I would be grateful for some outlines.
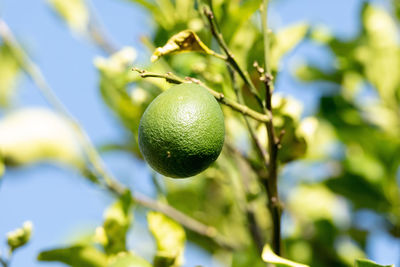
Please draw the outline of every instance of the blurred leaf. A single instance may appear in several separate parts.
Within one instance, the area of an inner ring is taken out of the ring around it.
[[[338,254],[338,256],[345,264],[346,262],[348,266],[352,266],[354,263],[354,259],[359,258],[364,258],[367,254],[358,246],[356,242],[347,237],[336,237],[335,247]]]
[[[41,161],[53,161],[62,163],[80,168],[84,165],[84,159],[78,137],[70,122],[49,110],[42,108],[25,108],[8,114],[0,120],[0,153],[6,166],[21,165],[35,163]]]
[[[290,97],[284,97],[278,93],[274,93],[272,100],[272,105],[274,112],[274,121],[275,131],[277,135],[283,134],[281,141],[281,146],[280,151],[278,156],[280,161],[285,162],[292,161],[304,155],[306,151],[307,145],[305,141],[304,137],[297,133],[298,123],[301,114],[303,109],[303,105],[295,99]],[[267,140],[266,132],[262,126],[262,132],[264,136],[260,137],[260,140]]]
[[[390,204],[381,189],[374,184],[369,183],[361,176],[350,173],[344,173],[341,177],[329,179],[325,183],[331,190],[339,194],[344,196],[351,201],[356,209],[369,208],[378,211],[385,211],[390,208]]]
[[[347,209],[343,202],[340,201],[338,197],[327,188],[320,184],[315,184],[311,185],[302,185],[297,187],[291,191],[288,201],[288,207],[292,214],[295,214],[299,220],[309,222],[321,220],[338,221],[344,221],[347,217]]]
[[[60,17],[65,20],[69,27],[74,31],[81,34],[87,30],[89,22],[89,17],[90,15],[84,0],[47,0],[51,6]]]
[[[248,0],[246,1],[242,1],[241,5],[237,8],[232,11],[232,16],[239,19],[242,23],[246,21],[259,9],[262,2],[262,0]]]
[[[272,43],[270,55],[270,62],[272,69],[276,70],[281,59],[284,55],[294,49],[300,42],[305,36],[309,28],[308,24],[302,23],[295,24],[297,25],[290,26],[278,32],[273,42]]]
[[[400,77],[396,74],[396,70],[400,68],[400,50],[397,42],[399,35],[396,23],[388,12],[383,9],[372,6],[368,4],[364,6],[362,16],[367,43],[365,46],[359,46],[356,51],[358,58],[364,66],[366,76],[377,89],[384,100],[390,103],[394,100],[394,95],[400,83]]]
[[[97,68],[108,76],[112,76],[118,74],[127,72],[128,73],[132,73],[129,67],[130,67],[137,57],[137,53],[135,49],[131,47],[123,47],[117,52],[111,55],[109,58],[97,57],[94,60],[94,64]]]
[[[298,77],[301,81],[308,82],[319,81],[323,81],[340,82],[341,78],[341,73],[326,73],[320,70],[318,67],[304,65],[299,67],[296,70],[296,77]]]
[[[5,172],[5,167],[3,161],[2,163],[1,155],[0,158],[0,180],[1,178]]]
[[[147,0],[128,0],[130,1],[138,4],[144,7],[153,13],[153,16],[155,16],[159,14],[158,12],[159,12],[157,5],[154,4]]]
[[[156,212],[148,212],[147,217],[149,230],[150,230],[154,237],[157,245],[157,253],[155,263],[162,263],[166,265],[155,265],[156,267],[171,266],[178,266],[182,264],[183,260],[183,256],[185,240],[186,238],[184,230],[181,225],[180,225],[171,219],[160,213]]]
[[[110,263],[106,266],[109,267],[151,267],[152,265],[142,258],[132,253],[130,253],[122,252],[110,260]]]
[[[292,161],[301,157],[306,153],[307,149],[307,145],[305,139],[296,132],[298,126],[291,117],[287,116],[282,116],[283,124],[281,127],[276,127],[277,132],[284,131],[283,137],[281,140],[281,147],[280,151],[278,155],[279,160],[283,162],[288,162]]]
[[[131,92],[128,92],[130,83],[137,81],[140,77],[131,70],[132,64],[136,57],[136,50],[130,47],[125,47],[107,58],[99,57],[95,58],[94,63],[100,73],[100,90],[103,100],[123,124],[123,126],[133,134],[128,141],[130,145],[131,150],[138,158],[142,158],[137,144],[137,134],[140,118],[145,108],[159,92],[154,93],[141,87],[133,88]]]
[[[14,94],[15,85],[16,79],[20,69],[18,62],[13,55],[8,45],[4,44],[0,46],[0,108],[8,105]]]
[[[195,51],[205,53],[209,55],[215,55],[215,52],[208,48],[200,39],[196,33],[191,30],[185,30],[178,33],[171,37],[163,47],[158,47],[152,55],[151,60],[153,62],[159,59],[160,57],[171,53]]]
[[[267,244],[266,246],[265,244],[262,254],[262,258],[265,262],[274,264],[278,267],[307,267],[309,266],[293,262],[283,258],[277,255],[272,251],[271,247]]]
[[[265,263],[261,258],[256,247],[252,246],[250,248],[249,246],[246,250],[240,251],[235,251],[235,253],[233,253],[232,262],[232,267],[250,266],[253,267],[265,267]]]
[[[392,0],[392,3],[394,7],[395,12],[395,16],[396,15],[398,20],[400,20],[400,1],[396,0]]]
[[[131,194],[128,189],[117,202],[107,209],[104,215],[105,219],[103,225],[104,232],[106,240],[105,248],[106,254],[115,254],[119,252],[126,251],[126,236],[129,229],[132,223],[133,215],[131,208],[132,202]]]
[[[377,264],[374,262],[370,260],[364,259],[357,259],[355,262],[355,267],[393,267],[396,265],[381,265]]]
[[[38,255],[38,261],[53,261],[60,262],[64,263],[73,267],[107,267],[107,259],[106,255],[95,248],[91,246],[77,245],[65,248],[60,248],[51,250],[43,251]]]
[[[30,239],[32,234],[33,225],[31,221],[28,221],[24,222],[22,227],[8,233],[7,234],[7,243],[11,251],[13,251],[18,248],[25,245]]]

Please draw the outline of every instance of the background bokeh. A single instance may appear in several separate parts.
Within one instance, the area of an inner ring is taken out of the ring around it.
[[[104,209],[113,201],[106,192],[94,186],[70,170],[46,164],[41,164],[30,167],[8,170],[0,182],[0,252],[5,248],[5,233],[20,225],[28,219],[34,223],[34,235],[32,241],[16,253],[11,266],[63,266],[56,263],[37,263],[36,256],[42,249],[63,244],[88,231],[93,231],[95,227],[101,223]],[[104,104],[98,90],[98,73],[93,64],[94,57],[102,55],[102,51],[86,40],[72,35],[44,1],[14,0],[1,0],[0,5],[0,16],[5,20],[29,53],[40,67],[58,96],[86,130],[95,144],[124,139],[124,131]],[[321,1],[317,0],[283,0],[271,2],[270,12],[270,26],[275,30],[295,22],[303,21],[315,25],[323,25],[329,28],[335,35],[344,40],[349,40],[359,32],[360,24],[358,15],[362,1],[352,0]],[[138,61],[147,64],[150,54],[140,42],[140,37],[152,35],[153,22],[144,9],[126,1],[117,1],[95,0],[93,4],[106,30],[118,46],[134,46],[138,55]],[[328,69],[333,56],[323,47],[304,41],[297,49],[285,58],[276,89],[284,94],[291,95],[305,103],[304,116],[314,113],[321,93],[315,86],[302,84],[294,79],[292,74],[296,66],[303,62],[312,62]],[[141,161],[136,160],[130,154],[122,152],[110,152],[103,155],[108,167],[127,186],[150,196],[155,196],[148,167]],[[400,240],[389,235],[384,229],[379,227],[380,218],[371,213],[366,212],[358,214],[360,224],[376,229],[368,236],[367,252],[368,257],[383,264],[395,263],[400,264]],[[131,247],[147,259],[151,260],[151,250],[154,244],[151,238],[142,232],[146,227],[143,216],[138,214],[128,241]],[[21,76],[18,83],[18,95],[16,99],[16,106],[46,106],[45,102],[32,83],[26,76]],[[189,245],[186,250],[186,266],[218,266],[217,262],[195,245]],[[318,180],[318,165],[309,170],[291,163],[283,172],[282,185],[294,183],[290,179],[291,173],[299,171],[309,171]],[[389,9],[389,1],[377,1],[372,3]],[[283,223],[284,234],[288,227]]]

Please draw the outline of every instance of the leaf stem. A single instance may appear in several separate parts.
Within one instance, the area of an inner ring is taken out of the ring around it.
[[[105,188],[110,192],[120,197],[126,191],[126,187],[119,183],[106,168],[102,159],[85,131],[65,107],[55,94],[45,79],[40,69],[25,53],[16,40],[6,23],[0,18],[0,35],[7,44],[11,46],[14,54],[23,69],[32,80],[41,92],[48,103],[52,105],[54,109],[69,121],[74,127],[80,138],[88,160],[94,169],[94,176],[103,178]],[[188,216],[176,209],[168,205],[164,204],[140,194],[137,192],[132,195],[133,201],[142,206],[162,213],[170,217],[188,229],[201,235],[210,238],[217,244],[226,249],[233,250],[239,246],[232,244],[225,239],[214,227],[208,226]]]
[[[168,83],[178,84],[187,82],[191,82],[199,84],[206,88],[215,98],[218,101],[222,104],[228,106],[234,110],[239,112],[258,121],[265,123],[271,119],[268,115],[260,113],[248,107],[230,99],[225,97],[224,94],[215,91],[209,87],[199,80],[194,78],[188,77],[183,79],[170,72],[163,74],[158,73],[150,72],[136,68],[134,68],[131,70],[138,72],[141,77],[144,78],[154,77],[155,78],[161,78],[165,79]]]

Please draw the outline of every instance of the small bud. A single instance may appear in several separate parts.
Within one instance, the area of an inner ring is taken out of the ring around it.
[[[24,221],[22,228],[19,228],[13,231],[7,233],[7,241],[8,245],[12,251],[26,244],[30,239],[32,234],[33,226],[32,222],[30,221],[26,221],[25,223]]]

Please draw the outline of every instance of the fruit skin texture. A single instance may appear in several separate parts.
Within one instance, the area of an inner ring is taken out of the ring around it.
[[[217,159],[223,147],[225,132],[223,114],[219,105],[215,99],[206,89],[199,85],[191,83],[185,83],[172,87],[155,98],[145,111],[141,119],[139,127],[139,148],[145,159],[152,168],[158,172],[168,177],[179,178],[189,177],[197,174],[204,170],[213,162]]]

